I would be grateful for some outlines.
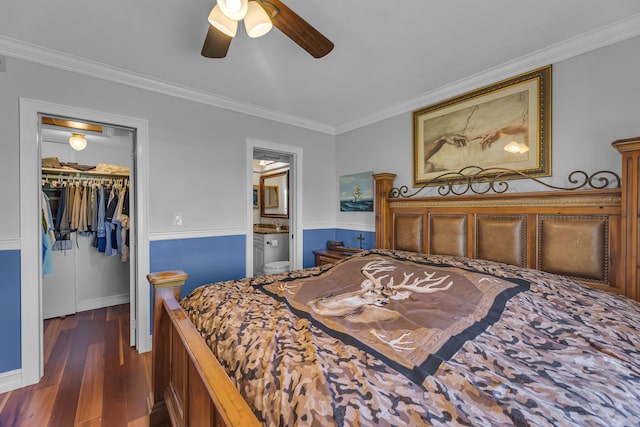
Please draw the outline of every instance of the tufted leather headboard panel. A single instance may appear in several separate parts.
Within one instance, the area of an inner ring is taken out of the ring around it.
[[[475,257],[477,258],[526,267],[527,219],[527,215],[476,215],[476,233],[475,240],[476,244]]]
[[[612,238],[621,225],[621,190],[587,190],[589,191],[518,193],[401,199],[387,199],[389,218],[393,220],[389,247],[427,253],[477,258],[542,270],[570,277],[588,285],[618,292],[623,284],[617,264],[620,254],[620,238]]]
[[[429,253],[443,255],[466,256],[468,244],[467,233],[467,215],[429,214]]]
[[[608,258],[609,254],[608,235],[608,216],[541,215],[538,219],[538,247],[539,253],[538,257],[539,269],[550,272],[604,284],[608,284]]]
[[[424,215],[420,214],[410,214],[396,213],[394,216],[394,220],[393,224],[394,228],[394,243],[393,248],[395,249],[416,252],[423,252],[424,220]]]

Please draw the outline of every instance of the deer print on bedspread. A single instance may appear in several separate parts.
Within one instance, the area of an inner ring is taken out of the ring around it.
[[[486,274],[443,265],[421,264],[385,256],[351,258],[341,263],[340,267],[311,278],[265,285],[262,290],[290,305],[299,316],[307,318],[331,334],[377,356],[419,384],[468,340],[479,334],[498,319],[506,300],[529,287],[527,281],[501,278]]]

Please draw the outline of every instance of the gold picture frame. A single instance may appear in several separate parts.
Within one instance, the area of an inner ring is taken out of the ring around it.
[[[459,181],[461,174],[476,173],[478,169],[482,170],[481,176],[489,179],[498,175],[503,179],[551,176],[551,65],[544,67],[464,94],[413,112],[413,187],[439,185],[447,181]],[[510,174],[508,170],[518,171]]]

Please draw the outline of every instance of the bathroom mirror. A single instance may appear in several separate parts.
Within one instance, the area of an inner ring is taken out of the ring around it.
[[[289,171],[287,171],[266,175],[262,175],[260,179],[260,211],[262,217],[279,218],[288,218],[289,192]]]

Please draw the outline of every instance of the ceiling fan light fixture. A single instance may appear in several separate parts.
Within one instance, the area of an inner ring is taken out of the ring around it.
[[[211,11],[208,18],[209,23],[217,29],[223,33],[230,37],[235,37],[237,30],[238,22],[234,20],[228,18],[222,11],[220,7],[217,4]]]
[[[230,19],[235,21],[239,21],[243,19],[246,15],[248,10],[248,0],[217,0],[217,4],[224,15]]]
[[[72,148],[77,151],[80,151],[85,149],[87,145],[87,141],[84,134],[76,133],[72,133],[70,139],[69,138],[69,143]]]
[[[247,13],[244,19],[245,28],[249,37],[254,38],[260,37],[266,34],[272,29],[273,25],[267,13],[257,1],[250,1],[248,7]]]

